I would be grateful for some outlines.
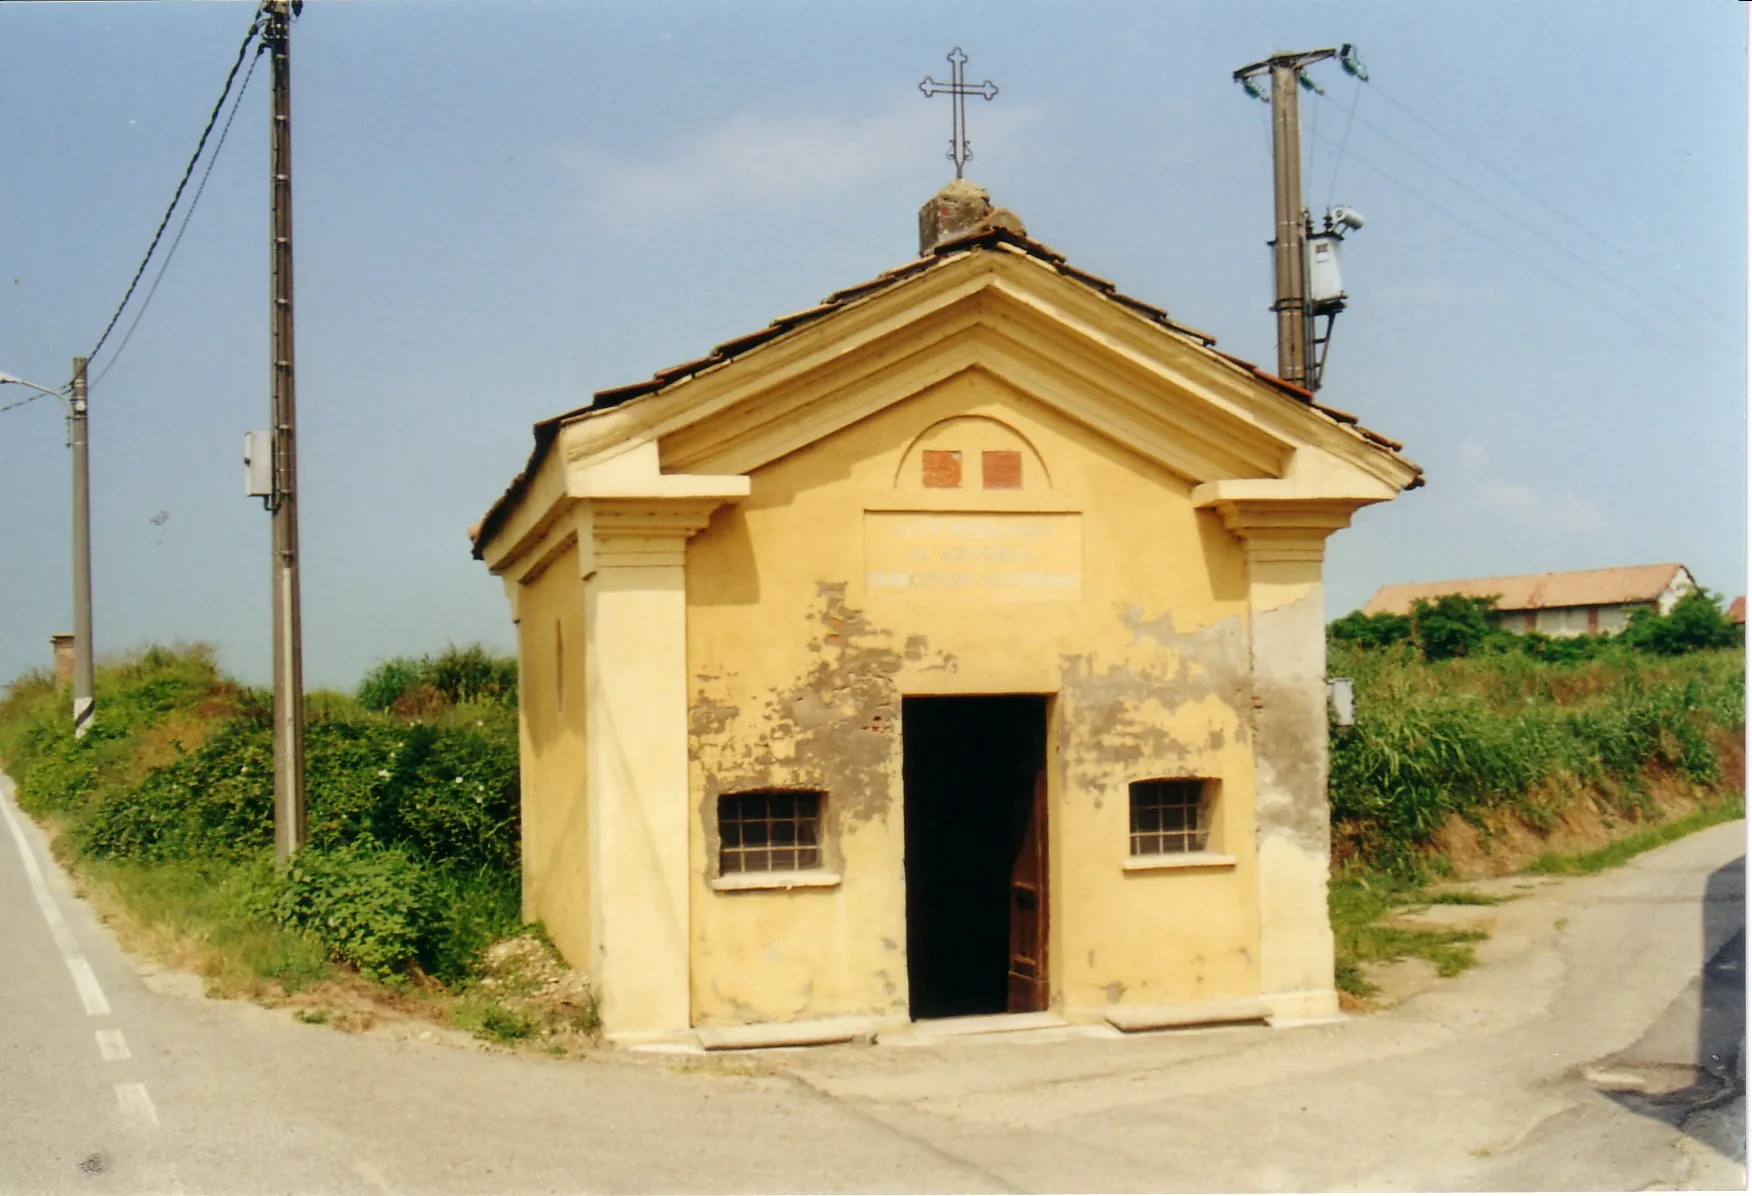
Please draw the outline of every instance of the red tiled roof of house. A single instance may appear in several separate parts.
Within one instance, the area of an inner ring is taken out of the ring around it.
[[[1639,566],[1390,585],[1380,588],[1363,608],[1365,614],[1389,613],[1407,614],[1418,599],[1433,600],[1451,593],[1475,598],[1499,595],[1498,610],[1508,611],[1610,605],[1656,601],[1685,566],[1672,563]]]

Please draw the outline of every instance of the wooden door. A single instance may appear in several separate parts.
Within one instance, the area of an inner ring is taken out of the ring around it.
[[[1025,822],[1010,878],[1010,947],[1007,1010],[1013,1013],[1045,1010],[1048,1002],[1048,979],[1046,961],[1048,921],[1047,891],[1046,774],[1043,768],[1035,774],[1031,803],[1026,806]]]

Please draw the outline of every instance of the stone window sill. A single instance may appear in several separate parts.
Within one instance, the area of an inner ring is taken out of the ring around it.
[[[819,870],[733,873],[714,878],[711,882],[712,889],[721,892],[757,890],[788,890],[798,888],[829,888],[839,886],[842,878],[839,873]]]
[[[1233,869],[1237,863],[1237,856],[1217,852],[1195,852],[1132,856],[1126,859],[1123,866],[1126,872],[1149,872],[1194,869]]]

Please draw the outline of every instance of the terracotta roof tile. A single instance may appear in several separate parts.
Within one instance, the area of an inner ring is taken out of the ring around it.
[[[1121,294],[1115,291],[1109,297],[1131,309],[1158,321],[1168,321],[1168,312],[1164,309],[1133,297]]]
[[[1372,442],[1397,453],[1403,450],[1403,444],[1359,424],[1354,425],[1358,433]]]
[[[774,324],[767,327],[721,343],[713,347],[710,359],[723,360],[754,347],[783,333],[787,328]]]
[[[1508,611],[1655,602],[1684,567],[1675,563],[1640,566],[1480,578],[1384,586],[1375,593],[1363,608],[1365,614],[1387,613],[1407,614],[1418,599],[1432,600],[1453,593],[1478,598],[1500,594],[1498,609]]]
[[[1117,291],[1116,285],[1110,281],[1083,270],[1061,262],[1056,265],[1060,273],[1084,283],[1110,295]]]
[[[1360,418],[1354,414],[1316,402],[1314,405],[1317,410],[1339,422],[1355,426]]]

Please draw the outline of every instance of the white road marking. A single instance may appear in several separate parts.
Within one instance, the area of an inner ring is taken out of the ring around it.
[[[104,993],[53,899],[41,869],[12,808],[9,781],[0,791],[0,815],[4,815],[22,859],[33,894],[61,952],[88,1014],[94,1016],[109,1015],[110,1008]]]
[[[108,1015],[111,1011],[104,993],[87,961],[81,956],[75,955],[65,959],[88,1015],[96,1016]]]
[[[109,1015],[110,1007],[100,985],[75,940],[50,892],[39,864],[12,809],[9,781],[0,791],[0,815],[4,816],[21,856],[33,894],[62,955],[88,1014],[94,1016]]]
[[[100,984],[60,911],[13,807],[13,789],[10,779],[0,772],[0,810],[20,854],[34,898],[54,938],[88,1015],[107,1016],[112,1011]],[[114,1085],[119,1108],[125,1120],[138,1127],[156,1128],[159,1124],[157,1111],[144,1084],[136,1082]],[[138,1177],[142,1191],[180,1196],[184,1190],[173,1163],[148,1161],[139,1168]],[[94,1031],[104,1061],[122,1061],[132,1057],[121,1029],[107,1028]]]
[[[119,1061],[129,1059],[131,1054],[121,1029],[101,1029],[96,1031],[96,1038],[104,1061]]]
[[[131,1120],[154,1126],[159,1125],[156,1110],[144,1084],[140,1083],[116,1084],[115,1091],[122,1114]]]

